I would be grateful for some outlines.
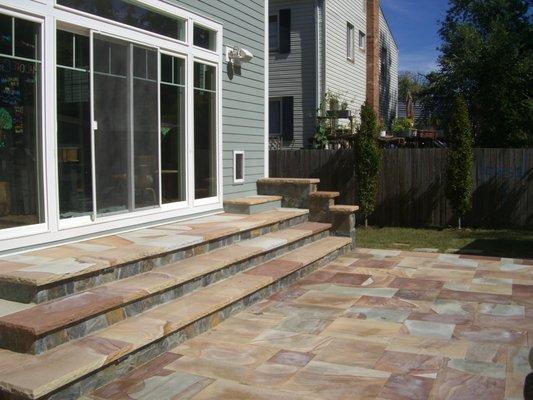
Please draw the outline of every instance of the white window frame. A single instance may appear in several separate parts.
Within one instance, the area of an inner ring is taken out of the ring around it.
[[[283,135],[283,102],[281,97],[273,97],[269,98],[269,109],[270,113],[272,111],[272,107],[270,107],[270,102],[278,102],[280,106],[279,108],[280,112],[279,111],[280,128],[280,132],[278,133],[270,133],[270,130],[269,132],[269,136],[278,137],[276,136],[282,137]]]
[[[244,184],[246,179],[245,176],[246,176],[245,172],[246,168],[245,157],[245,152],[242,150],[237,150],[233,152],[233,183],[236,184]],[[237,179],[237,155],[242,155],[242,177],[241,179]]]
[[[347,21],[346,28],[346,36],[347,56],[347,60],[351,62],[354,62],[355,58],[355,27],[352,23],[348,22]]]
[[[366,48],[366,35],[363,31],[359,30],[358,43],[359,50],[360,49],[364,51]]]
[[[222,115],[222,88],[223,58],[222,51],[223,25],[160,0],[136,0],[137,2],[154,10],[173,15],[186,21],[186,42],[181,41],[55,4],[57,0],[1,0],[0,13],[41,23],[42,105],[42,166],[44,223],[28,226],[0,230],[0,252],[19,250],[25,247],[41,245],[55,241],[63,241],[87,235],[104,234],[112,230],[124,230],[143,224],[155,224],[167,220],[220,211],[222,207],[223,192]],[[186,83],[186,170],[187,200],[179,203],[163,204],[156,208],[129,212],[125,214],[92,218],[88,216],[61,220],[59,213],[57,149],[56,62],[56,32],[58,27],[65,29],[68,25],[70,31],[95,32],[157,49],[159,54],[163,53],[185,58],[187,62]],[[194,87],[193,66],[195,61],[212,65],[217,68],[216,162],[217,196],[195,201],[194,196],[194,162],[193,103]],[[217,52],[193,46],[193,27],[195,23],[216,32]]]

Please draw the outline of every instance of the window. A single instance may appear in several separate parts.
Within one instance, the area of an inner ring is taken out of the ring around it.
[[[234,183],[244,183],[245,181],[245,174],[244,169],[245,171],[244,160],[244,151],[234,151]]]
[[[206,28],[199,26],[195,24],[194,27],[194,45],[203,48],[214,51],[216,51],[217,46],[216,39],[216,32]]]
[[[217,195],[217,148],[216,144],[217,120],[217,113],[216,109],[217,101],[216,67],[198,62],[194,62],[194,131],[195,199],[203,199],[213,197]]]
[[[58,161],[59,195],[60,218],[64,219],[86,215],[91,215],[93,211],[92,182],[91,122],[89,52],[89,37],[61,30],[57,30],[57,127]]]
[[[0,230],[44,223],[41,144],[41,118],[42,112],[41,89],[42,69],[40,49],[41,39],[41,25],[22,19],[0,14],[0,71],[2,71],[0,84]]]
[[[366,34],[361,31],[359,31],[359,48],[363,50],[365,49],[366,45]]]
[[[281,99],[275,99],[269,101],[269,134],[273,136],[280,136],[282,133],[282,120],[281,109],[282,111],[281,103]]]
[[[354,59],[354,39],[355,41],[354,32],[354,27],[351,23],[347,23],[347,59],[351,61],[355,60]]]
[[[124,0],[101,1],[95,0],[57,0],[57,4],[71,8],[138,28],[167,37],[183,41],[185,40],[185,21],[169,15],[165,15],[140,5],[136,5],[132,2]]]
[[[271,15],[269,18],[269,47],[270,51],[274,51],[274,52],[279,50],[279,30],[278,15]]]
[[[185,60],[161,53],[161,98],[165,100],[161,102],[161,149],[162,181],[162,204],[186,201],[186,174],[185,151],[186,147],[185,116],[185,104],[186,100],[185,89]]]

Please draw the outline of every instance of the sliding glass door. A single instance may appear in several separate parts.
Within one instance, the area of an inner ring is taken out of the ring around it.
[[[126,212],[159,205],[159,193],[158,128],[159,124],[158,107],[157,50],[142,47],[123,41],[99,35],[94,35],[93,42],[93,85],[95,170],[97,215],[105,215]]]

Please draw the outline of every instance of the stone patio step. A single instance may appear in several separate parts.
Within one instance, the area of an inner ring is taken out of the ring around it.
[[[83,291],[90,288],[152,270],[162,266],[236,242],[302,223],[308,221],[308,210],[281,208],[252,215],[220,214],[187,221],[171,223],[149,228],[28,252],[23,254],[0,257],[0,299],[24,303],[41,303]]]
[[[224,208],[227,213],[240,214],[256,214],[260,212],[269,211],[281,207],[282,196],[249,196],[249,197],[226,200],[224,202]]]
[[[40,355],[21,354],[6,350],[0,351],[0,389],[4,397],[14,396],[26,399],[36,399],[44,397],[55,399],[77,398],[145,363],[189,338],[201,333],[237,312],[276,291],[343,254],[350,248],[350,238],[328,237],[224,280],[198,290],[158,307],[95,332],[81,339],[64,344]]]
[[[0,318],[0,347],[23,353],[39,354],[68,341],[81,338],[92,332],[138,314],[154,307],[175,299],[200,287],[206,286],[248,268],[325,237],[329,235],[330,224],[304,223],[294,227],[246,240],[232,245],[161,267],[156,270],[106,284],[89,290],[4,316]]]

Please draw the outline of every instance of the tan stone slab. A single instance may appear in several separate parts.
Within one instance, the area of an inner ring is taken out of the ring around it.
[[[193,398],[196,400],[248,400],[252,399],[257,400],[270,400],[274,399],[281,400],[310,400],[319,399],[313,396],[303,395],[289,391],[280,390],[269,388],[263,388],[253,387],[249,385],[244,385],[237,382],[222,379],[218,379]]]
[[[314,351],[315,356],[314,360],[337,364],[341,364],[367,368],[373,368],[376,362],[381,358],[387,344],[371,342],[362,340],[339,337],[333,337],[332,340],[327,342]]]
[[[333,213],[346,214],[351,214],[355,213],[359,210],[359,206],[353,205],[335,205],[329,207],[329,211]]]
[[[330,191],[318,191],[311,193],[309,196],[313,198],[333,199],[334,199],[340,196],[340,192]]]
[[[399,331],[403,324],[390,322],[373,320],[365,320],[349,318],[338,318],[321,333],[321,336],[327,336],[342,337],[354,339],[358,339],[376,343],[388,344],[394,341],[395,336]]]
[[[465,340],[451,339],[426,338],[422,337],[407,335],[398,335],[390,343],[387,347],[387,351],[391,351],[420,354],[431,355],[454,358],[464,358],[468,349],[469,342]]]
[[[226,205],[237,205],[250,206],[264,204],[268,203],[282,200],[283,196],[250,196],[250,197],[231,199],[225,200],[224,203]]]
[[[331,293],[325,293],[320,291],[310,290],[301,296],[297,298],[294,302],[297,304],[308,306],[323,307],[328,307],[337,308],[343,310],[348,309],[359,297],[345,296],[341,296]]]
[[[315,335],[284,331],[272,329],[267,329],[255,337],[251,342],[251,344],[302,352],[312,352],[332,339],[329,338],[322,337]]]
[[[318,184],[320,183],[320,179],[316,178],[262,178],[257,181],[259,183],[282,184],[294,184],[299,185]]]
[[[0,299],[0,317],[1,317],[18,312],[24,310],[31,308],[35,306],[34,304],[29,304],[14,302],[6,300]]]
[[[306,246],[280,258],[289,261],[296,261],[308,264],[317,260],[332,252],[345,246],[351,244],[351,239],[348,238],[332,237],[326,238],[316,242],[311,245]]]

